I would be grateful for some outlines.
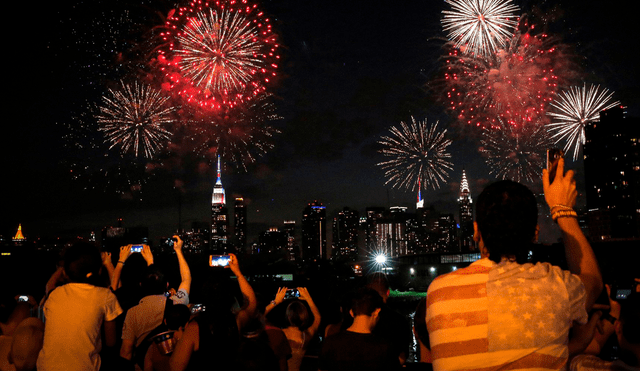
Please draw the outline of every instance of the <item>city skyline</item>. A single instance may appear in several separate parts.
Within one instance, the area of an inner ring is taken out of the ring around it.
[[[300,220],[303,206],[317,199],[326,206],[328,219],[347,206],[362,213],[369,206],[414,206],[416,193],[384,187],[384,173],[374,165],[382,159],[375,142],[393,126],[414,117],[451,128],[453,119],[427,94],[429,78],[438,69],[442,43],[434,39],[444,36],[439,20],[445,3],[410,2],[403,7],[385,7],[372,4],[366,8],[338,3],[279,4],[265,1],[264,7],[275,20],[275,28],[286,48],[279,84],[275,87],[278,112],[282,117],[274,148],[249,167],[246,173],[222,166],[229,201],[243,196],[252,235],[286,220]],[[10,239],[20,222],[27,237],[79,233],[113,224],[121,217],[127,225],[149,225],[153,236],[168,235],[178,227],[189,228],[192,221],[206,222],[211,211],[209,202],[216,173],[215,165],[186,160],[149,180],[138,193],[123,194],[83,190],[85,183],[72,180],[65,163],[64,128],[86,103],[86,95],[98,97],[104,89],[105,71],[94,50],[74,50],[74,44],[86,49],[91,17],[83,22],[78,17],[86,12],[94,17],[106,10],[150,7],[152,3],[123,1],[109,3],[96,1],[94,14],[77,4],[45,5],[34,10],[34,25],[47,34],[37,40],[13,39],[20,54],[26,56],[9,83],[14,92],[8,104],[24,114],[19,121],[2,129],[10,144],[3,149],[3,172],[8,179],[0,233]],[[639,109],[637,69],[624,51],[638,33],[631,28],[630,15],[605,7],[584,7],[577,0],[558,3],[558,34],[581,55],[586,81],[602,83],[628,108],[629,115],[637,118]],[[450,131],[454,138],[450,149],[454,166],[449,182],[437,190],[422,190],[425,203],[444,213],[457,214],[457,202],[463,167],[466,171],[473,198],[494,178],[478,152],[475,139]],[[101,56],[112,64],[117,58],[117,47]],[[517,2],[521,9],[532,9],[541,3]],[[578,170],[578,181],[582,183],[581,162],[568,164]],[[169,9],[164,2],[157,2],[157,13]],[[120,29],[122,43],[129,42]]]

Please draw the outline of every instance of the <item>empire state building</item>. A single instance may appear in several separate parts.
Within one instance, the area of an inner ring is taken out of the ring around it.
[[[228,242],[228,211],[226,205],[225,189],[223,188],[221,180],[221,173],[220,156],[218,156],[217,163],[217,179],[213,188],[211,212],[211,248],[218,251],[220,253],[226,253]]]

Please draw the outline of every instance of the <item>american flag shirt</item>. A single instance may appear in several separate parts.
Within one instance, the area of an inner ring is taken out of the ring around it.
[[[548,263],[522,264],[506,261],[497,264],[487,258],[483,258],[462,269],[437,277],[428,288],[426,318],[430,339],[434,370],[476,370],[480,371],[503,370],[557,370],[566,369],[568,356],[568,333],[573,321],[586,323],[588,316],[585,308],[586,291],[579,277]]]

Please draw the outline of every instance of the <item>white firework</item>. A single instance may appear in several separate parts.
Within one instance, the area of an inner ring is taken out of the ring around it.
[[[444,31],[448,31],[448,38],[455,43],[455,47],[461,49],[464,53],[486,58],[505,46],[510,39],[518,23],[517,13],[520,9],[509,0],[444,0],[453,10],[444,10],[442,22]]]
[[[585,125],[590,122],[599,121],[599,113],[603,111],[619,105],[619,101],[610,102],[613,95],[613,93],[604,88],[601,91],[599,86],[590,85],[588,90],[585,83],[582,88],[578,87],[572,87],[567,91],[563,91],[559,96],[551,105],[556,111],[546,113],[553,118],[553,122],[547,125],[549,131],[552,135],[552,139],[557,143],[566,140],[564,148],[566,154],[573,150],[573,159],[577,160],[580,148],[585,142]]]
[[[435,189],[440,188],[440,182],[446,183],[449,176],[448,172],[453,169],[453,164],[449,161],[451,154],[445,151],[452,141],[445,138],[446,130],[440,132],[437,128],[437,122],[428,128],[426,120],[418,123],[412,116],[412,121],[409,125],[402,121],[400,127],[393,127],[389,130],[393,136],[384,136],[377,142],[383,146],[382,153],[391,159],[377,164],[384,170],[388,179],[385,184],[393,183],[393,187],[402,188],[413,190],[422,183]]]
[[[175,121],[172,115],[175,108],[167,105],[168,97],[162,96],[160,91],[136,82],[132,86],[121,81],[121,90],[109,89],[109,93],[102,98],[103,102],[96,117],[99,126],[98,130],[103,132],[105,136],[105,141],[110,143],[110,149],[117,146],[121,148],[121,153],[133,152],[137,158],[141,152],[146,158],[153,158],[154,154],[163,148],[170,139],[172,134],[166,128]]]

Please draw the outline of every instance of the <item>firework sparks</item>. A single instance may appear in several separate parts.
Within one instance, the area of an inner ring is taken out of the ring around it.
[[[123,153],[131,152],[137,157],[141,154],[148,158],[153,158],[154,154],[161,149],[170,140],[171,134],[165,127],[174,122],[172,115],[174,108],[166,105],[168,97],[163,97],[160,91],[136,82],[132,86],[121,81],[121,90],[109,89],[108,94],[104,95],[96,118],[99,125],[98,130],[104,133],[105,141],[110,143],[110,148],[119,147]]]
[[[543,125],[548,118],[545,114],[558,89],[558,85],[569,77],[567,58],[564,57],[562,45],[544,33],[534,35],[530,26],[523,20],[522,27],[524,31],[517,31],[505,49],[501,49],[488,58],[474,58],[468,57],[455,50],[446,57],[445,76],[446,104],[456,115],[460,124],[464,127],[478,127],[483,128],[500,126],[500,120],[511,125],[523,125],[538,124]]]
[[[558,99],[550,104],[556,111],[546,113],[555,120],[547,126],[554,140],[558,143],[564,140],[566,143],[564,149],[567,154],[573,148],[573,159],[577,161],[580,148],[585,142],[585,125],[590,122],[599,121],[599,113],[620,104],[619,101],[610,102],[614,92],[609,93],[607,89],[600,90],[599,86],[590,85],[589,88],[584,84],[582,88],[576,87],[571,87],[568,91],[564,91],[560,94]]]
[[[499,128],[484,128],[479,151],[486,157],[486,163],[490,166],[490,171],[496,178],[512,180],[518,182],[524,181],[532,183],[539,181],[545,162],[545,149],[549,147],[552,142],[545,128],[539,125],[503,125]]]
[[[377,142],[384,147],[381,151],[389,160],[376,164],[384,170],[388,179],[385,184],[393,183],[393,187],[410,189],[413,191],[420,182],[435,189],[440,188],[440,182],[446,183],[449,176],[448,172],[453,169],[453,164],[448,160],[452,157],[446,150],[452,141],[445,139],[446,130],[439,132],[437,128],[437,123],[428,127],[426,120],[418,123],[412,116],[412,121],[409,125],[402,121],[399,127],[390,128],[391,136],[384,136]]]
[[[443,29],[448,32],[448,38],[455,43],[455,47],[461,49],[465,53],[484,58],[488,57],[506,45],[516,27],[518,7],[512,4],[510,0],[444,0],[453,9],[443,11],[444,16],[442,20]]]
[[[268,84],[275,78],[279,57],[276,53],[278,46],[268,18],[255,6],[243,1],[228,0],[213,3],[194,1],[187,7],[178,9],[169,16],[162,37],[167,43],[167,47],[159,52],[158,59],[160,67],[166,78],[164,88],[175,92],[187,102],[194,103],[204,108],[219,108],[232,106],[264,93]]]
[[[270,95],[263,95],[254,100],[226,109],[222,112],[200,112],[188,123],[186,129],[190,132],[187,136],[193,151],[202,156],[212,159],[219,155],[228,163],[232,163],[246,171],[246,164],[255,162],[256,156],[261,156],[273,148],[272,137],[281,132],[268,124],[282,118],[275,112],[275,106],[269,101]]]

